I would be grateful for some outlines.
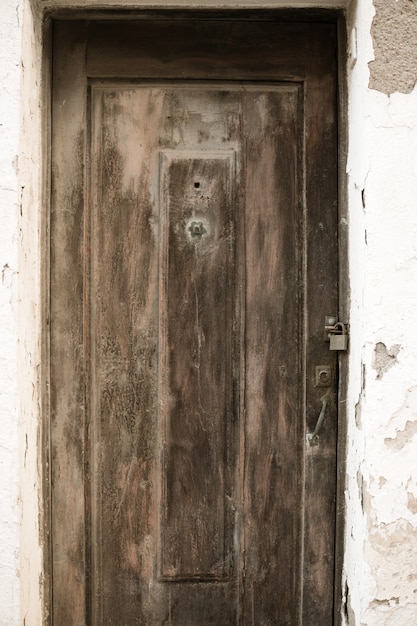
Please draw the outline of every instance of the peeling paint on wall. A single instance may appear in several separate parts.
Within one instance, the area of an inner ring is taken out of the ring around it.
[[[361,374],[361,388],[358,400],[355,406],[355,420],[357,428],[360,429],[362,428],[362,415],[361,417],[362,409],[362,404],[365,396],[366,378],[366,368],[364,363],[362,363]]]
[[[397,343],[388,349],[384,343],[378,342],[375,347],[374,351],[374,355],[373,359],[372,366],[377,372],[377,377],[378,379],[382,378],[383,374],[391,367],[397,362],[397,356],[400,350],[400,346]]]
[[[413,493],[409,492],[407,494],[408,501],[407,506],[413,515],[417,514],[417,499],[414,495]]]
[[[385,438],[385,444],[390,447],[396,450],[401,450],[414,436],[417,432],[417,420],[415,421],[407,421],[404,429],[400,431],[397,431],[396,437],[392,438]]]
[[[385,626],[396,624],[402,625],[415,623],[417,593],[416,583],[417,541],[417,529],[404,520],[400,519],[395,522],[388,524],[381,524],[370,531],[370,543],[367,551],[370,562],[374,562],[373,573],[376,585],[375,598],[369,603],[364,624],[378,624]],[[380,557],[383,557],[384,567],[380,566]],[[414,619],[410,619],[410,609]]]
[[[373,40],[375,59],[369,63],[370,74],[369,87],[382,92],[388,95],[395,92],[410,93],[417,81],[417,2],[413,0],[373,0],[375,11],[371,32]]]

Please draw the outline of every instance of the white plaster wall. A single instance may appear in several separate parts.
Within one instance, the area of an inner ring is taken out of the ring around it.
[[[346,499],[347,512],[345,564],[345,623],[372,626],[411,626],[417,623],[417,436],[417,190],[417,88],[409,95],[395,93],[389,96],[368,88],[369,72],[367,63],[374,58],[370,31],[374,10],[371,0],[360,0],[351,7],[348,33],[357,28],[357,61],[349,67],[349,157],[348,161],[351,293],[352,298],[351,317],[350,383],[348,402],[349,428]]]
[[[43,176],[41,152],[42,141],[41,112],[41,71],[40,18],[32,15],[31,0],[0,0],[0,326],[0,626],[23,624],[37,626],[41,625],[42,579],[42,562],[40,520],[41,474],[39,464],[39,451],[41,418],[39,397],[40,355],[40,262],[39,223],[42,212],[41,184]]]
[[[41,297],[41,278],[46,253],[42,241],[42,216],[47,212],[47,203],[42,191],[48,177],[44,164],[48,142],[48,129],[44,122],[43,108],[49,105],[43,95],[45,77],[42,72],[42,20],[37,0],[19,0],[21,20],[20,25],[22,35],[19,164],[20,203],[19,208],[19,263],[18,358],[19,443],[20,473],[19,488],[21,504],[20,551],[20,577],[21,583],[20,606],[20,623],[26,626],[40,626],[43,622],[42,615],[45,593],[42,548],[45,542],[43,527],[44,522],[42,480],[48,468],[41,465],[42,459],[43,416],[41,397],[41,316],[45,296]]]
[[[0,34],[0,243],[0,452],[0,625],[18,624],[19,608],[19,543],[18,466],[17,368],[17,298],[18,232],[17,220],[19,196],[17,175],[19,144],[20,52],[19,0],[2,0],[1,7]]]

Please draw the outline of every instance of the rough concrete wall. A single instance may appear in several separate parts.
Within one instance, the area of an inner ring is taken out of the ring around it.
[[[417,397],[417,326],[415,322],[417,299],[417,89],[413,88],[416,74],[414,70],[408,75],[406,42],[412,57],[416,38],[409,35],[410,20],[387,19],[389,15],[416,13],[413,0],[383,1],[359,0],[351,7],[349,35],[353,42],[352,28],[357,30],[357,60],[349,66],[350,99],[349,150],[348,172],[349,178],[350,258],[352,295],[351,330],[348,457],[344,619],[346,624],[361,626],[406,626],[417,623]],[[382,52],[382,46],[392,51],[391,62]]]
[[[413,0],[374,0],[375,12],[371,31],[373,39],[374,53],[374,59],[369,63],[370,73],[369,87],[375,89],[387,94],[397,92],[410,93],[417,81],[417,3]]]
[[[16,365],[17,335],[17,223],[19,191],[17,173],[18,161],[19,117],[20,45],[19,8],[17,0],[3,0],[1,8],[0,35],[0,247],[0,455],[0,621],[1,625],[18,624],[19,608],[19,581],[18,577],[19,557],[18,528],[19,517],[18,500],[18,435]]]

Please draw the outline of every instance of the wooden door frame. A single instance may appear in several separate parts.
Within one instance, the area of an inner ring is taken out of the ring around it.
[[[42,139],[44,177],[43,182],[43,210],[41,222],[41,299],[43,305],[41,335],[41,384],[42,400],[41,449],[40,453],[42,494],[41,513],[41,540],[43,544],[43,578],[44,582],[43,607],[43,623],[52,625],[52,554],[50,542],[51,508],[50,396],[49,398],[51,377],[50,366],[50,238],[51,140],[52,56],[52,33],[54,20],[65,19],[72,21],[96,19],[137,19],[143,17],[165,17],[171,15],[201,18],[205,16],[234,17],[244,18],[255,17],[266,20],[278,17],[288,21],[302,22],[327,20],[337,24],[338,36],[338,161],[338,213],[339,295],[340,319],[346,320],[350,309],[348,247],[348,213],[346,168],[347,158],[347,117],[346,18],[344,10],[299,8],[295,9],[247,9],[237,1],[233,8],[194,10],[190,1],[189,6],[179,9],[166,8],[125,10],[69,9],[47,9],[44,16],[43,27],[42,74],[44,79],[43,100]],[[334,625],[341,624],[342,596],[342,572],[344,556],[346,460],[347,424],[346,398],[348,382],[348,364],[347,353],[339,353],[338,436],[335,547],[334,606]]]

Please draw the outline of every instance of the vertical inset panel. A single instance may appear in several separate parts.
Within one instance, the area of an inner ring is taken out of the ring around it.
[[[226,469],[228,458],[227,434],[232,412],[232,332],[233,286],[232,178],[235,152],[182,152],[166,151],[161,154],[161,187],[160,350],[159,400],[163,439],[163,495],[162,500],[160,574],[163,579],[221,579],[228,575],[230,541],[225,502],[229,487]]]

